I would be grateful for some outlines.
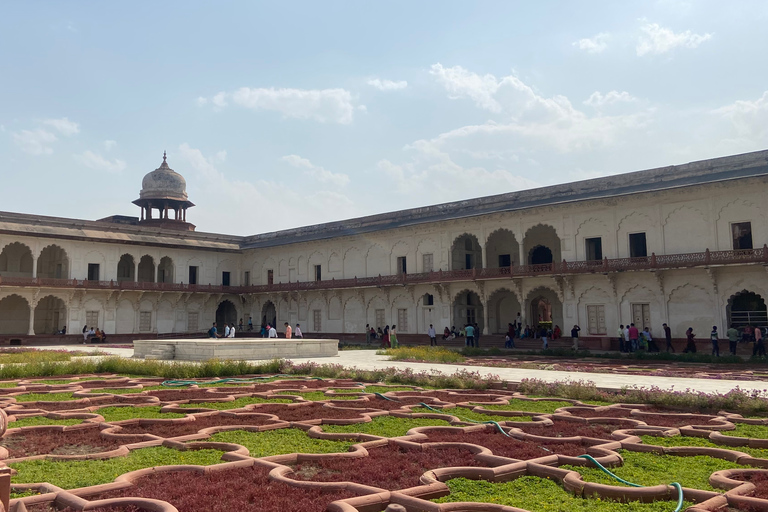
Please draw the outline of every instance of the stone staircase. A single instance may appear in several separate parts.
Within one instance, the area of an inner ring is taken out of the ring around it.
[[[173,345],[167,344],[169,345],[159,345],[152,349],[150,353],[146,354],[144,358],[146,360],[173,360],[175,357],[175,349]]]

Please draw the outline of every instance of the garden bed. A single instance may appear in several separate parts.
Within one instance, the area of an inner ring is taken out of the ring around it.
[[[552,425],[543,425],[535,423],[517,426],[523,432],[539,436],[554,437],[566,437],[581,436],[608,440],[612,439],[611,433],[618,428],[623,428],[614,424],[592,423],[587,424],[555,419]]]
[[[102,436],[98,424],[85,427],[70,428],[63,430],[57,427],[28,429],[4,435],[0,444],[8,450],[10,459],[44,454],[67,455],[81,455],[104,452],[114,449],[121,445],[147,440],[139,436],[120,440],[112,439]]]
[[[123,424],[119,430],[115,429],[114,433],[122,435],[131,435],[150,434],[165,438],[169,438],[188,435],[197,433],[201,430],[208,428],[220,426],[261,426],[275,423],[275,421],[264,416],[253,414],[242,414],[234,415],[217,413],[213,415],[195,415],[195,421],[177,421],[143,422],[128,424]]]

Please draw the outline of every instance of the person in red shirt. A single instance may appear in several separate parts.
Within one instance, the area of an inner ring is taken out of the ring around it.
[[[629,329],[629,333],[630,349],[632,352],[637,351],[638,347],[639,332],[634,323],[631,323]]]

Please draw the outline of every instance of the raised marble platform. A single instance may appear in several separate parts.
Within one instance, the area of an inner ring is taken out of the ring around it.
[[[169,360],[202,361],[215,358],[226,360],[260,360],[280,358],[305,357],[330,357],[338,355],[338,340],[332,339],[290,339],[278,338],[262,339],[191,339],[155,340],[137,340],[133,341],[135,358]]]

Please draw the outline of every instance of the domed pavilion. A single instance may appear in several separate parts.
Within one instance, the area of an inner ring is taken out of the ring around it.
[[[195,206],[188,198],[186,191],[186,181],[180,174],[171,169],[167,163],[166,154],[164,151],[163,161],[160,167],[145,175],[142,181],[142,186],[139,199],[132,202],[142,208],[139,224],[167,228],[193,231],[196,227],[186,221],[186,209]],[[157,217],[153,216],[153,210],[157,210]]]

